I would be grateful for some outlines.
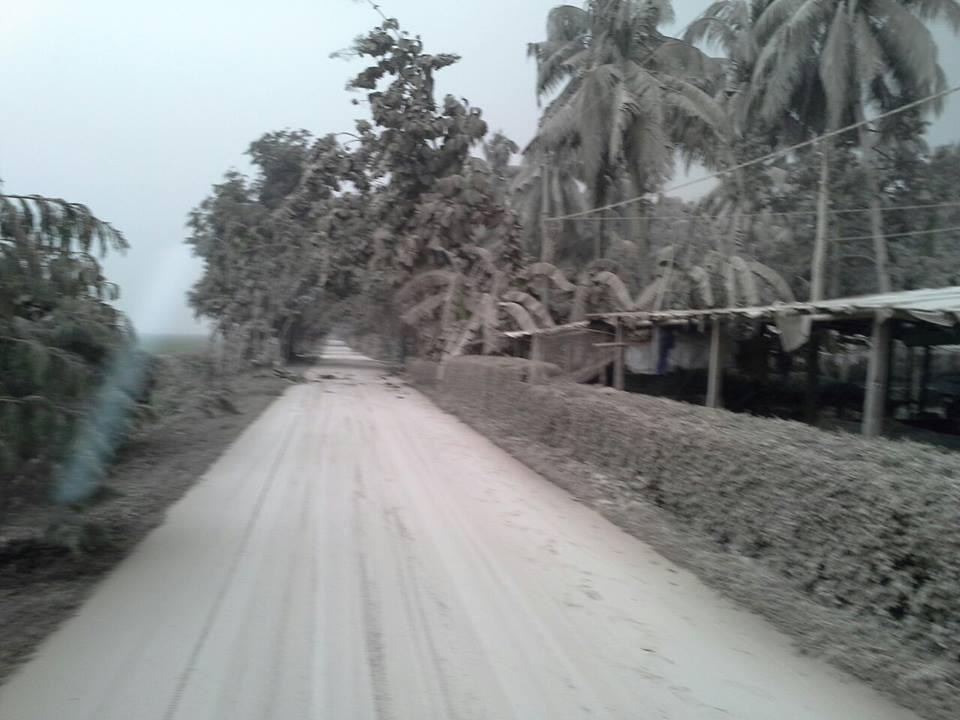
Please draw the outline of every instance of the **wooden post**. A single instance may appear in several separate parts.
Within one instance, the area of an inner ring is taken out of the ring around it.
[[[820,336],[815,326],[811,325],[806,352],[806,380],[804,413],[806,422],[815,425],[819,417],[819,403],[820,369],[819,365],[820,343]]]
[[[916,361],[916,348],[905,344],[907,366],[906,371],[906,388],[907,388],[905,401],[912,416],[915,412],[915,408],[917,399],[917,392],[919,372],[919,367]]]
[[[625,384],[625,373],[624,369],[625,361],[625,350],[623,324],[618,318],[615,322],[615,340],[616,346],[614,349],[614,387],[618,390],[624,390]]]
[[[922,413],[925,409],[928,398],[928,388],[930,379],[932,351],[930,346],[925,346],[923,356],[919,391],[918,406],[918,412]]]
[[[531,362],[530,375],[530,381],[533,383],[540,383],[540,373],[542,358],[542,340],[538,333],[531,336],[531,345],[530,358]]]
[[[862,434],[866,437],[877,437],[882,433],[889,374],[891,323],[878,316],[874,319],[863,413]]]
[[[723,406],[722,399],[723,365],[724,330],[722,321],[715,317],[712,322],[708,372],[708,380],[706,400],[706,407],[719,408]]]
[[[896,356],[895,351],[896,347],[893,337],[893,332],[891,332],[887,342],[887,380],[884,399],[884,414],[888,413],[893,403],[892,392],[893,387],[896,380]]]

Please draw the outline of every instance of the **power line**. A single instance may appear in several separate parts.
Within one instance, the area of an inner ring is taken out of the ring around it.
[[[595,221],[664,220],[684,221],[701,220],[715,220],[724,216],[718,215],[693,214],[689,215],[649,216],[645,215],[627,216],[606,216],[579,218],[580,221]],[[894,206],[883,207],[878,210],[883,212],[954,207],[960,207],[960,201],[954,202]],[[798,216],[815,216],[817,211],[811,210],[809,211],[763,212],[753,213],[741,213],[739,217],[755,217],[770,216],[775,217]],[[846,208],[848,209],[829,210],[828,214],[834,215],[869,212],[871,208]]]
[[[885,233],[884,238],[894,238],[921,235],[926,235],[949,232],[960,231],[960,225],[943,228],[932,229],[926,230],[910,231],[898,233]],[[858,236],[846,236],[834,238],[836,241],[863,240],[872,239],[873,235],[860,235]]]
[[[870,119],[865,119],[836,130],[828,132],[816,137],[719,171],[664,189],[661,193],[669,193],[725,175],[733,171],[765,162],[858,128],[865,125],[882,120],[918,106],[947,96],[960,90],[960,86],[954,87],[906,104]],[[588,210],[547,218],[547,221],[560,221],[588,215],[625,206],[645,199],[647,194]]]

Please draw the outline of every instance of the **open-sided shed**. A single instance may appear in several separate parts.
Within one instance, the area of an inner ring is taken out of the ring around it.
[[[863,411],[863,435],[876,437],[882,430],[889,377],[892,342],[895,338],[910,346],[960,345],[960,287],[955,286],[809,302],[781,303],[765,306],[749,307],[602,313],[591,315],[591,320],[611,326],[615,337],[614,384],[622,388],[624,373],[625,335],[638,330],[662,327],[686,327],[710,334],[710,358],[708,370],[707,406],[720,407],[723,376],[723,348],[729,337],[728,326],[739,320],[762,321],[778,327],[785,349],[793,350],[803,345],[818,329],[829,328],[848,334],[861,334],[870,338],[871,346]]]

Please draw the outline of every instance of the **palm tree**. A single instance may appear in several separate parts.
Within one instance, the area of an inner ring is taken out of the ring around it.
[[[531,284],[542,278],[567,291],[573,291],[573,287],[557,269],[546,263],[537,263],[522,272],[511,286],[506,275],[496,267],[491,253],[485,249],[470,246],[456,266],[425,271],[413,276],[395,293],[394,302],[402,310],[401,321],[416,332],[421,354],[441,358],[458,356],[474,346],[482,345],[482,354],[499,353],[503,340],[501,328],[512,327],[529,332],[542,327],[552,327],[554,322],[545,305],[523,288],[524,283]]]
[[[754,69],[753,87],[761,117],[770,122],[782,117],[786,111],[803,114],[810,129],[836,129],[847,123],[863,121],[871,107],[882,110],[938,92],[945,87],[944,73],[937,61],[937,46],[925,22],[944,18],[960,30],[960,4],[955,0],[774,0],[764,6],[754,25],[760,50]],[[887,249],[882,227],[880,189],[875,163],[876,132],[861,124],[857,140],[862,156],[870,197],[870,213],[878,286],[882,292],[890,289]],[[828,177],[828,143],[821,146],[821,182],[824,186]],[[818,245],[814,253],[825,257],[822,236],[826,229],[818,225]],[[811,290],[815,297],[822,292],[822,285]],[[819,123],[810,122],[810,116],[821,115]],[[938,104],[931,104],[928,109],[938,111]],[[825,193],[819,204],[825,210]]]
[[[529,152],[524,155],[523,163],[511,184],[511,193],[513,204],[531,241],[530,245],[538,250],[535,254],[543,263],[564,262],[581,259],[576,257],[576,240],[578,236],[578,224],[576,220],[567,220],[556,223],[547,222],[545,218],[556,215],[565,215],[580,212],[585,208],[584,196],[577,181],[577,169],[574,158],[569,155]]]
[[[605,205],[621,174],[627,173],[637,195],[657,189],[672,170],[673,148],[669,118],[675,111],[711,127],[720,120],[717,106],[704,88],[717,73],[717,65],[691,45],[658,33],[658,24],[672,19],[672,8],[666,0],[594,0],[581,9],[564,5],[549,12],[546,41],[530,45],[530,53],[538,62],[537,97],[559,90],[559,94],[547,107],[532,149],[576,154],[593,208]],[[600,258],[605,250],[602,223],[595,243],[595,255]]]
[[[754,93],[753,80],[756,63],[761,49],[755,30],[755,24],[770,0],[716,0],[684,32],[684,40],[693,44],[702,43],[720,50],[726,58],[726,86],[717,99],[724,111],[724,123],[714,131],[721,141],[704,144],[688,141],[684,145],[688,161],[697,160],[712,168],[736,167],[743,162],[768,153],[778,141],[795,139],[799,123],[784,115],[766,123],[750,109]],[[780,183],[783,169],[755,165],[737,169],[723,176],[719,185],[701,203],[702,208],[721,219],[719,230],[729,237],[729,242],[719,242],[715,251],[726,253],[730,258],[750,251],[751,240],[788,236],[787,230],[775,224],[765,211],[769,210],[769,191]],[[814,287],[821,287],[825,268],[822,247],[826,238],[826,204],[821,206],[821,230],[815,248],[811,271]],[[820,187],[822,197],[826,197],[827,179]]]
[[[494,183],[501,198],[507,195],[511,182],[518,172],[518,168],[510,163],[511,158],[519,151],[519,146],[501,131],[496,131],[490,139],[483,142],[483,153],[488,166],[493,175]]]

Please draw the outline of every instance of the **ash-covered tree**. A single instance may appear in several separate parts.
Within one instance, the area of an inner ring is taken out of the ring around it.
[[[761,11],[754,23],[758,52],[752,82],[756,109],[766,121],[781,121],[785,117],[798,117],[809,127],[811,136],[852,123],[862,123],[854,133],[861,158],[860,171],[868,191],[866,195],[877,290],[885,292],[892,288],[888,246],[884,231],[883,194],[877,151],[888,128],[885,123],[865,123],[871,111],[887,111],[946,89],[946,78],[937,58],[937,45],[928,25],[942,20],[960,32],[960,4],[955,0],[838,0],[831,2],[805,2],[801,0],[759,1],[752,5]],[[827,186],[830,170],[831,142],[823,142],[821,150],[821,226],[816,263],[821,269],[814,273],[812,295],[820,298],[826,255],[823,220],[829,193]],[[940,112],[943,102],[932,102],[919,108],[925,114]]]
[[[483,142],[488,129],[480,110],[449,94],[440,101],[435,97],[435,74],[459,60],[456,55],[427,53],[420,39],[401,30],[396,20],[389,20],[354,43],[354,54],[374,62],[349,84],[352,89],[367,91],[374,132],[364,140],[370,160],[371,183],[381,185],[371,205],[373,229],[370,270],[371,312],[387,318],[386,307],[398,300],[404,309],[404,319],[420,333],[421,353],[458,353],[479,340],[482,320],[505,293],[513,291],[523,264],[519,220],[506,201],[509,159],[517,147],[501,135],[494,135],[484,147],[487,163],[471,155],[471,150]],[[420,279],[431,273],[446,279],[438,286]]]
[[[47,197],[0,195],[0,521],[13,502],[79,502],[89,497],[103,479],[110,457],[125,429],[140,395],[144,369],[142,360],[133,349],[133,331],[125,316],[109,304],[118,297],[118,287],[107,281],[96,255],[128,247],[123,235],[110,224],[97,219],[85,206]]]
[[[672,172],[675,145],[683,140],[675,131],[692,122],[709,135],[721,114],[709,90],[720,79],[722,64],[684,41],[661,34],[659,26],[674,19],[671,3],[664,0],[594,0],[579,8],[565,4],[551,10],[547,19],[547,40],[529,45],[529,54],[537,59],[537,98],[557,92],[543,114],[536,137],[528,151],[548,152],[556,162],[575,155],[591,206],[604,207],[629,184],[629,197],[657,191]],[[605,223],[601,220],[593,234],[595,259],[605,256],[609,247]]]
[[[204,263],[204,273],[189,293],[188,299],[198,316],[210,317],[215,323],[215,331],[228,341],[234,342],[247,360],[258,356],[270,334],[269,312],[272,286],[270,272],[273,261],[266,250],[263,225],[269,210],[258,201],[252,184],[247,177],[236,171],[230,171],[223,182],[213,187],[212,193],[190,215],[188,226],[192,232],[187,241]]]
[[[480,172],[470,150],[482,142],[488,129],[481,110],[449,94],[439,102],[435,95],[435,74],[458,61],[458,55],[426,53],[421,39],[401,30],[397,21],[391,19],[355,41],[352,53],[373,63],[351,81],[349,88],[366,92],[374,129],[363,141],[370,159],[371,182],[382,185],[370,209],[375,225],[373,267],[387,270],[401,280],[412,271],[443,263],[447,253],[465,244],[479,244],[489,247],[501,242],[515,240],[506,229],[515,223],[509,210],[499,197],[500,178],[491,172]],[[456,187],[464,204],[449,201]],[[435,221],[447,232],[437,232]]]
[[[332,135],[313,140],[308,132],[302,130],[269,133],[252,143],[248,152],[257,171],[253,179],[232,170],[191,215],[188,225],[193,232],[187,241],[205,264],[204,274],[191,291],[189,300],[198,315],[213,319],[216,330],[249,361],[290,360],[297,351],[299,343],[315,333],[319,305],[323,301],[332,273],[334,292],[347,292],[361,284],[356,275],[366,262],[361,249],[366,244],[359,220],[365,215],[364,200],[369,184],[364,176],[362,154],[353,154]]]

